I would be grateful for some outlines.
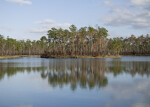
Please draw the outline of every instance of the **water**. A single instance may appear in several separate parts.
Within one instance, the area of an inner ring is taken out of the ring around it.
[[[92,59],[44,59],[33,57],[29,58],[25,57],[25,58],[10,59],[0,60],[0,107],[150,107],[150,57],[146,57],[142,56],[138,57],[125,56],[120,58]]]

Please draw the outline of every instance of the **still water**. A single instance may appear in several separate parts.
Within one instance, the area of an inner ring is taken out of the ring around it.
[[[145,57],[141,56],[137,57],[125,56],[120,58],[112,58],[90,59],[45,59],[33,57],[27,57],[14,59],[10,59],[0,60],[0,107],[150,107],[150,57]]]

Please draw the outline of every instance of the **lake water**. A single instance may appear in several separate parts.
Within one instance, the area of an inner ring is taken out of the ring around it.
[[[33,57],[27,57],[14,59],[10,59],[0,60],[0,107],[150,107],[150,56],[141,56],[137,57],[125,56],[120,58],[116,58],[86,59],[45,59]]]

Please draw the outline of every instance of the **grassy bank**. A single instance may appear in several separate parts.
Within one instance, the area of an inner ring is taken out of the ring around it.
[[[40,57],[40,55],[14,55],[10,56],[0,56],[0,59],[9,59],[13,58],[26,57]]]

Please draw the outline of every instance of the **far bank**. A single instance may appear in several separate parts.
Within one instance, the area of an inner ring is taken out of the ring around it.
[[[0,56],[0,59],[9,59],[22,57],[40,57],[40,55],[12,55],[10,56]]]
[[[67,56],[69,55],[63,56],[53,56],[55,55],[51,56],[45,56],[41,55],[41,58],[59,58],[57,59],[62,58],[120,58],[122,56],[118,55],[112,55],[108,56],[110,55],[104,56]]]

